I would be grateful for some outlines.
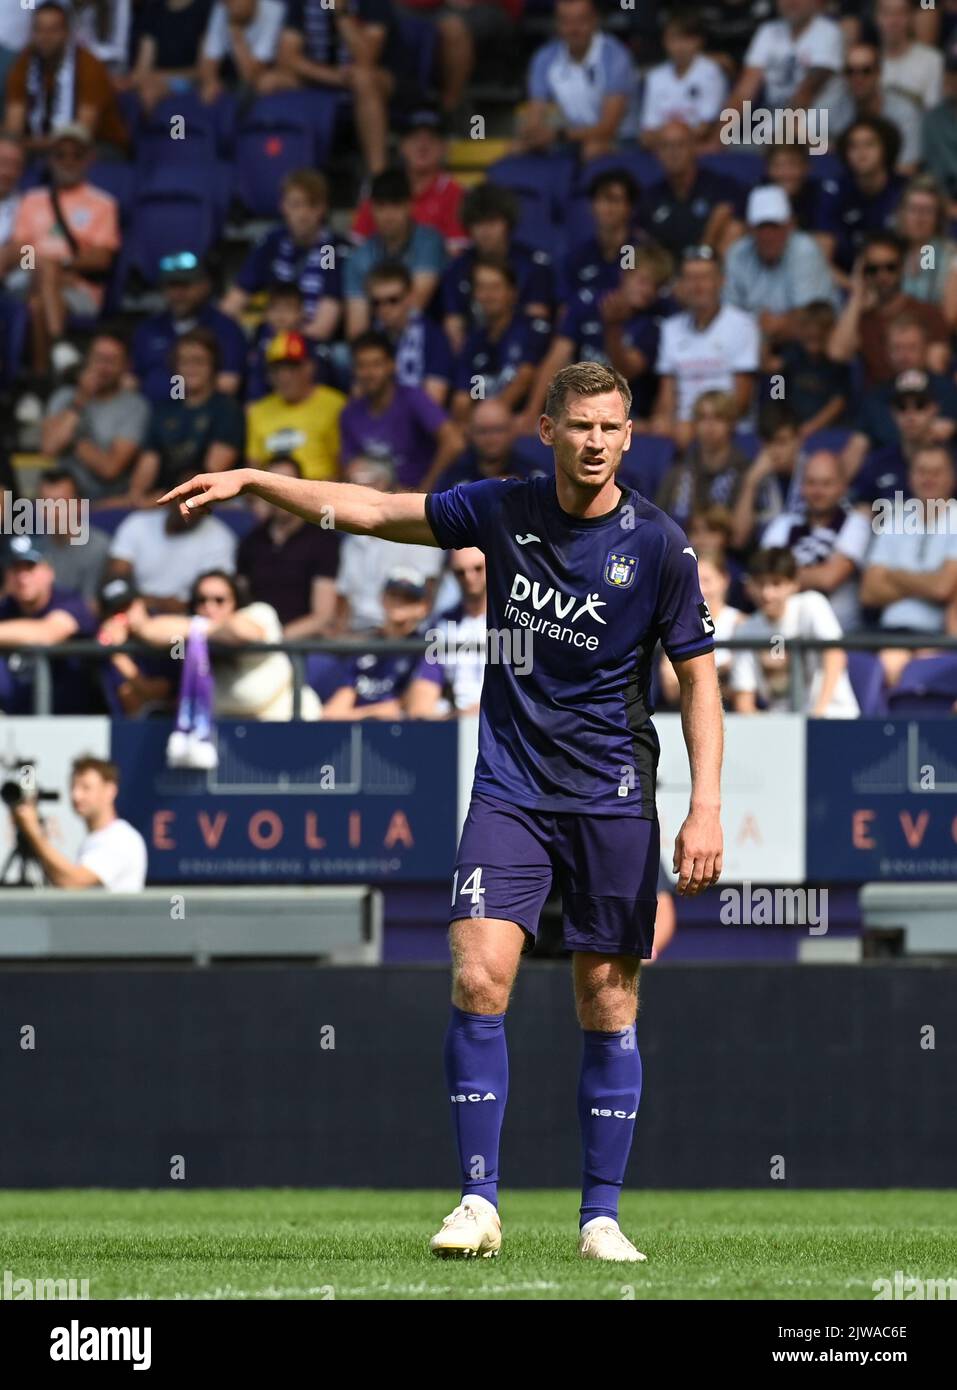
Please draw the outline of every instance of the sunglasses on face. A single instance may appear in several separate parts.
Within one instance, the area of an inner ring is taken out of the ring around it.
[[[900,262],[896,261],[892,262],[888,261],[886,262],[875,262],[869,263],[864,266],[864,274],[868,276],[876,276],[880,274],[897,274],[900,269]]]

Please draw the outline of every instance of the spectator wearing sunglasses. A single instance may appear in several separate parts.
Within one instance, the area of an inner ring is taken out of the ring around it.
[[[881,118],[894,126],[900,138],[900,145],[895,171],[904,174],[912,172],[921,159],[921,125],[919,109],[911,99],[897,91],[881,86],[881,53],[875,44],[859,42],[852,45],[847,52],[840,91],[829,112],[829,135],[840,136],[854,123],[864,117]]]
[[[396,381],[400,386],[419,387],[440,407],[446,404],[453,371],[452,351],[443,329],[416,306],[412,291],[412,275],[402,262],[382,262],[369,273],[366,280],[366,290],[373,318],[373,327],[388,337],[395,351]]]
[[[238,324],[215,306],[212,300],[212,279],[207,267],[192,251],[173,252],[160,260],[160,287],[166,306],[165,311],[144,320],[135,331],[132,342],[133,367],[144,395],[154,403],[166,403],[170,400],[171,354],[178,339],[200,327],[214,334],[220,351],[216,389],[226,394],[236,396],[241,386],[247,350],[246,338]]]
[[[831,334],[828,350],[834,361],[849,363],[860,353],[868,386],[886,383],[894,375],[887,349],[887,329],[891,321],[905,314],[923,324],[928,338],[927,367],[930,371],[943,373],[948,370],[950,359],[949,335],[945,319],[936,305],[922,303],[903,291],[903,251],[899,239],[892,232],[874,232],[867,240],[854,265],[850,294]]]

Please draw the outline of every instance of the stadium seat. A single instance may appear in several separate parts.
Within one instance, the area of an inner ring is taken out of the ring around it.
[[[543,443],[536,434],[517,437],[514,442],[516,454],[535,468],[540,469],[550,476],[554,471],[554,456],[551,448]]]
[[[336,654],[324,652],[314,652],[307,655],[305,666],[305,675],[307,683],[324,703],[348,681],[347,669],[344,659]]]
[[[761,440],[755,432],[749,429],[740,428],[734,432],[733,444],[739,448],[749,460],[754,460],[761,448]]]
[[[499,186],[509,189],[521,197],[550,198],[553,215],[564,209],[571,195],[574,167],[572,160],[560,155],[510,155],[491,164],[486,172],[489,181]]]
[[[127,238],[130,268],[136,270],[148,284],[155,285],[159,277],[159,262],[173,247],[181,251],[191,251],[201,260],[207,255],[215,240],[216,226],[215,209],[212,197],[187,190],[158,189],[138,195],[134,207]]]
[[[281,184],[286,175],[298,169],[324,166],[329,155],[341,100],[338,94],[309,91],[277,94],[260,98],[243,117],[237,134],[235,160],[236,179],[235,193],[247,211],[257,217],[278,217]]]
[[[116,161],[96,161],[91,167],[88,174],[88,182],[111,195],[117,201],[121,222],[125,223],[129,216],[133,202],[135,187],[135,175],[130,165]]]
[[[810,175],[819,182],[826,180],[843,181],[846,172],[844,164],[837,155],[828,151],[818,155],[811,156],[809,164]]]
[[[137,195],[162,195],[166,193],[189,193],[211,203],[218,237],[226,221],[232,193],[233,170],[229,163],[212,157],[202,163],[174,165],[161,163],[140,172]]]
[[[852,651],[847,652],[848,675],[862,715],[867,716],[876,716],[887,712],[887,704],[883,668],[876,653],[868,651]]]
[[[415,66],[418,85],[423,95],[427,94],[433,87],[434,81],[437,38],[435,25],[406,13],[400,15],[396,11],[395,18],[400,44]]]
[[[851,436],[852,431],[848,429],[826,428],[815,432],[806,439],[804,448],[807,453],[821,450],[839,454],[843,450]]]
[[[238,539],[242,539],[256,524],[256,519],[252,512],[241,506],[216,508],[215,516],[234,531]],[[92,525],[110,535],[114,534],[123,520],[135,510],[123,507],[107,507],[99,509],[94,505],[92,512]]]
[[[700,162],[703,168],[751,188],[765,180],[765,162],[763,156],[749,151],[729,151],[703,155]]]
[[[0,298],[0,389],[7,390],[12,386],[23,363],[23,358],[29,327],[29,315],[26,304],[3,294]]]
[[[653,501],[661,481],[675,454],[675,442],[668,436],[642,434],[633,436],[631,447],[623,457],[618,478],[626,486],[633,487],[645,497]]]
[[[888,693],[887,706],[890,713],[919,715],[952,714],[957,703],[957,653],[948,653],[926,657],[915,657],[905,667],[896,686]]]
[[[580,169],[574,188],[575,193],[586,193],[591,180],[598,174],[613,169],[626,169],[637,181],[640,187],[646,187],[659,182],[664,178],[664,171],[656,157],[635,145],[612,154],[604,155],[590,161]]]

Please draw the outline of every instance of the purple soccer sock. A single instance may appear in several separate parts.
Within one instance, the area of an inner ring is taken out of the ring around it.
[[[499,1145],[508,1087],[508,1058],[504,1025],[505,1015],[483,1015],[465,1012],[452,1005],[444,1052],[445,1064],[462,1177],[462,1195],[480,1195],[497,1206],[497,1189],[499,1177]]]
[[[642,1071],[635,1024],[625,1029],[611,1033],[583,1030],[583,1051],[578,1096],[583,1158],[583,1175],[580,1226],[601,1215],[617,1220],[620,1194],[632,1141],[641,1091]]]
[[[194,643],[196,668],[193,713],[193,730],[201,739],[211,739],[213,719],[214,685],[208,649],[207,631],[205,624],[201,627],[195,624],[191,632],[191,639]]]

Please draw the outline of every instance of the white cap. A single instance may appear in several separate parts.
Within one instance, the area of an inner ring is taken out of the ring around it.
[[[765,223],[783,224],[790,221],[792,213],[788,197],[784,190],[774,184],[755,188],[750,193],[747,204],[746,219],[748,226],[755,227]]]

